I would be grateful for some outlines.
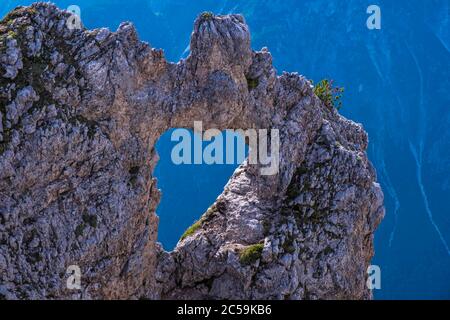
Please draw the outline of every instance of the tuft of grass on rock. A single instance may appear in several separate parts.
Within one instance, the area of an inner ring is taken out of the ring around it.
[[[202,224],[201,220],[197,221],[188,228],[183,234],[180,239],[180,241],[181,241],[190,236],[194,234],[200,228]]]
[[[239,252],[240,263],[244,265],[248,265],[252,264],[261,258],[262,253],[264,246],[262,243],[257,243],[259,244],[254,244],[246,247]]]
[[[215,215],[219,212],[219,210],[218,206],[220,207],[224,207],[224,205],[220,203],[216,203],[207,209],[207,210],[198,221],[197,221],[188,228],[183,234],[180,238],[180,242],[181,241],[197,232],[198,229],[205,223],[207,223],[213,219]],[[225,208],[222,209],[225,210]]]

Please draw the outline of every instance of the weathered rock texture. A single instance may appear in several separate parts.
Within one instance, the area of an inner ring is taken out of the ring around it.
[[[216,16],[202,15],[196,20],[191,40],[191,56],[175,64],[167,62],[162,52],[139,40],[132,24],[123,23],[114,34],[108,30],[69,30],[66,25],[69,14],[49,4],[37,4],[12,11],[0,25],[0,297],[9,299],[82,298],[157,298],[295,299],[370,298],[371,294],[365,285],[367,268],[373,255],[373,233],[383,216],[383,196],[373,169],[366,156],[367,136],[361,126],[343,118],[336,111],[325,106],[314,94],[310,82],[298,74],[284,73],[279,77],[272,66],[271,55],[266,49],[257,52],[251,51],[249,30],[241,15]],[[158,159],[154,145],[161,134],[172,127],[192,127],[194,121],[203,121],[204,128],[276,128],[280,130],[280,174],[262,177],[257,166],[245,163],[236,170],[222,194],[202,218],[193,233],[180,241],[173,252],[164,252],[156,242],[158,217],[154,214],[160,195],[151,173]],[[74,263],[82,269],[82,290],[66,289],[66,268]]]

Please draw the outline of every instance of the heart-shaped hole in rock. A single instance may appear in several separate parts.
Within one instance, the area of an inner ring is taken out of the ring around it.
[[[161,200],[156,212],[159,217],[158,240],[162,244],[164,249],[169,251],[173,250],[182,236],[201,216],[210,206],[222,192],[224,187],[235,170],[240,164],[238,157],[238,147],[243,141],[242,137],[236,137],[234,145],[227,144],[227,138],[231,133],[222,131],[223,149],[223,163],[215,164],[208,164],[204,156],[208,146],[214,142],[215,137],[210,141],[202,140],[201,157],[201,164],[195,164],[194,158],[199,150],[195,150],[194,139],[200,136],[191,130],[183,129],[184,138],[176,138],[176,129],[169,129],[159,139],[156,146],[160,159],[154,171],[154,177],[158,179],[158,187],[162,192]],[[190,142],[190,156],[183,159],[191,159],[190,163],[176,164],[171,154],[178,151],[173,149],[181,146],[183,142],[187,147]],[[226,160],[230,152],[235,156],[233,161]],[[248,153],[247,146],[245,146],[244,158]],[[182,141],[185,137],[187,140]]]

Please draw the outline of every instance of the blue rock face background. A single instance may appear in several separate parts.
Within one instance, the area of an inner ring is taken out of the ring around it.
[[[70,1],[54,1],[61,9],[73,4],[80,6],[83,23],[89,28],[108,26],[112,31],[124,20],[134,21],[142,40],[148,41],[154,47],[163,48],[169,61],[177,61],[188,54],[189,39],[194,19],[200,12],[211,11],[216,14],[243,13],[252,32],[252,45],[255,50],[267,45],[273,56],[275,67],[280,71],[297,71],[316,81],[325,78],[333,78],[338,85],[345,87],[343,115],[363,124],[370,137],[369,155],[376,168],[385,194],[387,214],[375,237],[376,254],[373,263],[379,265],[382,271],[382,289],[375,292],[375,297],[381,299],[450,298],[450,52],[449,0],[380,0],[376,1],[346,0],[242,0],[238,1],[200,0],[193,1],[181,0],[74,0]],[[222,190],[236,166],[175,166],[169,161],[172,144],[169,133],[163,136],[158,144],[161,159],[155,171],[163,196],[158,211],[160,218],[160,240],[166,249],[172,249],[183,231],[204,212]],[[382,30],[367,30],[367,7],[372,4],[380,5],[382,18]],[[29,4],[33,1],[2,0],[0,15],[4,15],[16,6]]]

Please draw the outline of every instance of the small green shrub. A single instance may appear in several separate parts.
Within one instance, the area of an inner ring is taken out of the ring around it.
[[[202,20],[207,20],[205,21],[211,20],[214,16],[215,15],[211,12],[202,12],[200,16]]]
[[[261,257],[264,246],[262,243],[252,245],[248,246],[240,251],[239,255],[240,261],[240,263],[244,265],[248,265],[253,263],[260,259]]]
[[[342,100],[341,102],[343,91],[344,93],[344,88],[340,87],[333,87],[333,80],[324,79],[314,86],[314,92],[322,101],[325,105],[331,108],[335,107],[338,111],[342,106]]]

